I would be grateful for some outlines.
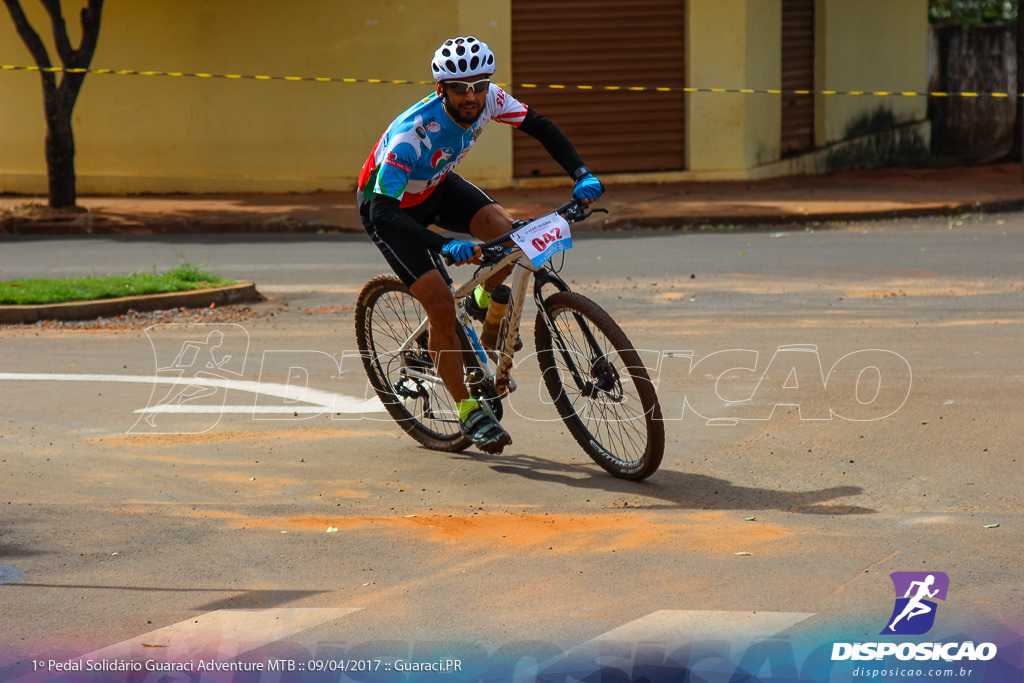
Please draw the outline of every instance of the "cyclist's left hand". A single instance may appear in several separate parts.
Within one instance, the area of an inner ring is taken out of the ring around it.
[[[604,188],[600,180],[592,174],[588,173],[580,178],[576,183],[573,192],[573,196],[587,204],[597,199],[602,195]]]
[[[466,263],[480,263],[480,258],[482,254],[482,250],[479,246],[472,242],[462,240],[452,239],[442,247],[441,252],[451,258],[453,262],[460,265]]]

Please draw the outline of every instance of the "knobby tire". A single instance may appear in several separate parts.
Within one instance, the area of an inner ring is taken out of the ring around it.
[[[665,437],[664,423],[655,388],[637,352],[616,322],[597,304],[584,296],[570,292],[559,292],[548,297],[543,303],[558,333],[552,333],[542,312],[538,312],[535,328],[535,339],[542,375],[560,416],[577,442],[596,463],[614,476],[630,480],[642,480],[657,471],[663,458]],[[599,349],[592,348],[595,340]]]
[[[425,312],[403,282],[391,276],[382,276],[369,281],[359,294],[355,314],[357,344],[369,381],[388,412],[407,434],[427,448],[448,452],[460,452],[473,443],[461,433],[454,401],[437,374],[427,347],[427,334],[423,333],[411,349],[399,353],[398,349],[411,335],[425,317]],[[437,381],[422,380],[408,374],[409,366]]]

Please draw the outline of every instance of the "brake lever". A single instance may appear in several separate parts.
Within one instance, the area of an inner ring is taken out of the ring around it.
[[[588,209],[587,205],[584,204],[578,200],[574,200],[569,206],[563,215],[568,222],[578,222],[586,219],[595,213],[599,212],[604,213],[608,213],[608,209],[598,208]]]
[[[601,208],[596,208],[588,210],[581,204],[578,208],[565,216],[569,222],[579,222],[587,219],[595,213],[609,213],[607,209]]]
[[[506,253],[507,247],[502,244],[497,244],[482,248],[481,268],[492,266],[500,262]]]

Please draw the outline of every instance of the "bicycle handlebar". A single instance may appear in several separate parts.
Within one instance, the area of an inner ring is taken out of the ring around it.
[[[501,236],[479,244],[483,253],[482,259],[483,265],[490,265],[500,260],[505,254],[506,243],[511,239],[510,235],[534,219],[525,220],[517,220],[512,224],[513,229]],[[596,212],[608,213],[606,209],[595,209],[587,210],[587,206],[575,197],[553,211],[560,215],[570,223],[574,223],[584,220]],[[446,254],[440,254],[446,265],[453,265],[454,261]]]
[[[483,254],[482,260],[484,265],[489,265],[498,261],[505,255],[506,244],[510,239],[511,234],[535,219],[521,220],[513,222],[513,229],[504,235],[480,244]],[[604,209],[595,209],[587,210],[587,206],[575,197],[553,211],[565,218],[567,222],[572,223],[584,220],[595,212],[608,212]]]
[[[554,212],[562,216],[570,223],[578,222],[584,220],[596,211],[607,211],[603,209],[595,209],[587,212],[585,204],[574,198],[565,204],[554,210]],[[483,249],[501,244],[510,239],[511,234],[526,224],[536,219],[532,218],[528,220],[520,220],[513,223],[513,229],[504,235],[489,241],[485,242],[480,245]]]

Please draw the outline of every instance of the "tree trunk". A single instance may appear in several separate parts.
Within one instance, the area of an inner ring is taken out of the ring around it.
[[[51,60],[44,43],[29,23],[18,0],[2,0],[7,7],[18,32],[40,69],[44,95],[44,112],[46,124],[45,151],[48,175],[49,205],[54,208],[74,207],[77,200],[76,178],[74,165],[75,149],[72,121],[73,110],[85,78],[84,70],[72,74],[69,69],[88,69],[96,48],[104,0],[89,0],[88,5],[81,12],[82,37],[78,48],[73,48],[68,38],[59,0],[40,0],[50,17],[55,45],[63,66],[59,85],[53,70]]]
[[[48,175],[48,189],[49,205],[54,208],[75,207],[77,199],[77,190],[74,160],[75,156],[75,146],[72,125],[72,107],[67,105],[58,91],[46,97],[45,113],[46,123],[45,152]]]
[[[1022,161],[1021,177],[1024,182],[1024,11],[1024,3],[1020,3],[1018,9],[1016,39],[1017,70],[1016,75],[1016,119],[1014,141],[1010,154],[1010,159]]]

